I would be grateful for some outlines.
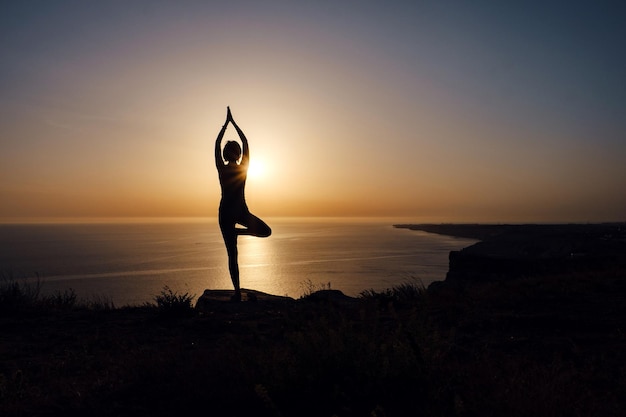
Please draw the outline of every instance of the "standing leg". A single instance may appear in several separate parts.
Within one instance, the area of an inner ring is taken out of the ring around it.
[[[235,291],[235,292],[232,298],[233,301],[241,301],[241,296],[240,283],[238,261],[237,234],[233,228],[231,229],[222,231],[227,252],[228,258],[228,265],[231,278]]]

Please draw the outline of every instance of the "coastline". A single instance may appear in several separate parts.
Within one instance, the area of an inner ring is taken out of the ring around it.
[[[420,224],[394,224],[393,227],[397,228],[401,228],[449,236],[454,237],[476,239],[477,240],[483,240],[500,233],[510,227],[506,225],[498,225],[470,224],[441,223],[437,224],[431,223],[422,223]]]
[[[600,223],[596,224],[528,224],[512,225],[508,224],[498,225],[466,224],[397,224],[393,227],[458,237],[478,239],[480,241],[457,252],[485,257],[530,260],[534,259],[595,258],[623,258],[626,251],[626,223]]]
[[[552,233],[567,234],[572,234],[589,233],[595,235],[621,235],[622,237],[626,230],[626,222],[609,222],[605,223],[595,223],[539,224],[491,224],[469,223],[421,223],[415,224],[411,223],[399,224],[394,224],[393,227],[420,231],[456,237],[476,239],[481,241],[490,239],[500,235],[509,233],[526,234],[529,238],[533,235]]]
[[[396,227],[460,237],[469,237],[480,240],[479,242],[449,254],[449,269],[444,281],[433,283],[435,288],[444,285],[472,285],[478,282],[544,274],[566,273],[571,271],[604,268],[623,267],[626,263],[626,223],[601,223],[597,224],[522,224],[518,225],[444,224],[411,224],[393,225]]]
[[[229,303],[230,291],[207,291],[193,308],[170,316],[154,306],[114,308],[74,306],[67,294],[60,294],[54,304],[30,307],[18,304],[13,311],[0,304],[0,412],[3,416],[46,415],[52,410],[62,414],[106,416],[162,416],[195,412],[199,408],[220,415],[299,416],[336,415],[469,415],[588,415],[621,416],[626,408],[626,379],[621,371],[626,360],[626,303],[624,228],[525,225],[487,238],[452,255],[447,279],[427,289],[406,285],[353,298],[334,290],[318,290],[297,300],[246,289],[245,303]],[[428,230],[454,232],[455,225],[429,226]],[[469,226],[457,227],[456,233],[479,235]],[[568,252],[574,247],[584,251],[563,258],[555,255]]]

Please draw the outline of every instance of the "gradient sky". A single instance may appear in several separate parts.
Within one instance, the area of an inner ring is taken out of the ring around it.
[[[624,221],[626,210],[626,3],[617,1],[504,1],[220,1],[24,1],[2,1],[0,16],[0,217],[216,216],[220,187],[212,158],[214,140],[225,118],[227,104],[250,141],[252,163],[258,165],[248,180],[247,195],[251,211],[260,216],[392,216],[420,221],[557,222]],[[237,137],[232,127],[225,138]]]

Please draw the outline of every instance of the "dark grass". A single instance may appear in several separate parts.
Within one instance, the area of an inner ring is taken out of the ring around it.
[[[335,303],[329,298],[304,297],[293,304],[281,304],[256,311],[200,313],[191,308],[184,314],[164,315],[158,304],[119,308],[106,303],[86,305],[67,293],[51,301],[9,280],[4,300],[13,295],[29,304],[12,303],[16,311],[5,307],[0,316],[0,416],[77,415],[110,416],[172,416],[201,412],[208,415],[314,416],[619,416],[626,410],[625,349],[625,291],[623,270],[605,270],[492,282],[461,289],[440,288],[432,293],[413,281],[385,291],[364,291],[354,303]],[[188,307],[189,295],[165,291],[161,296]]]
[[[43,283],[38,277],[34,279],[23,279],[15,278],[10,274],[0,272],[0,317],[18,316],[22,314],[45,314],[51,311],[64,310],[86,309],[95,310],[108,310],[116,308],[113,303],[109,298],[96,296],[91,299],[87,300],[78,299],[77,295],[72,288],[61,291],[56,291],[51,294],[43,295],[41,291]]]

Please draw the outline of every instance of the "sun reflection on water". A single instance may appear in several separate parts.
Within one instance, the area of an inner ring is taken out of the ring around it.
[[[262,288],[267,292],[280,295],[286,294],[284,288],[279,279],[282,275],[277,269],[279,263],[276,261],[278,256],[277,251],[277,240],[272,238],[264,239],[254,237],[244,236],[239,238],[238,246],[239,250],[239,263],[242,288]]]

